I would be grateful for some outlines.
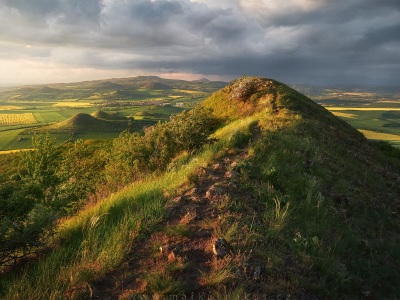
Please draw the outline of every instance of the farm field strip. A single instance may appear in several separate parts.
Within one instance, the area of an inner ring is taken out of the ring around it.
[[[22,152],[32,150],[32,148],[28,148],[26,149],[7,150],[0,150],[0,155],[5,154],[19,153]]]
[[[332,113],[336,116],[346,118],[350,118],[352,119],[357,118],[357,115],[348,113],[345,113],[337,111],[333,111]]]
[[[330,111],[400,111],[400,108],[396,107],[334,107],[324,106],[324,108]]]
[[[20,110],[25,108],[21,106],[9,105],[0,105],[0,111],[5,110]]]
[[[193,94],[194,95],[198,94],[202,94],[204,93],[200,91],[190,90],[186,90],[180,89],[182,90],[178,90],[178,92],[189,94]]]
[[[32,113],[23,113],[21,114],[0,114],[0,125],[5,126],[16,125],[29,124],[33,124],[37,123],[37,121],[35,117]]]
[[[34,114],[37,119],[39,123],[44,123],[42,124],[57,122],[66,118],[58,112],[56,111],[43,111],[41,112],[35,112]]]
[[[400,137],[399,135],[384,133],[374,131],[370,130],[363,130],[359,129],[360,132],[364,134],[364,135],[367,139],[376,140],[381,140],[391,142],[399,142],[400,144]]]
[[[84,108],[94,106],[90,103],[86,102],[73,102],[61,101],[63,102],[58,102],[52,105],[54,107],[67,107]]]

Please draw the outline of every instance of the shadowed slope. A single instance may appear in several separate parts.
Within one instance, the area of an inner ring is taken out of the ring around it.
[[[92,117],[103,120],[126,120],[126,118],[122,116],[118,115],[118,113],[115,113],[111,114],[100,110],[91,114]]]

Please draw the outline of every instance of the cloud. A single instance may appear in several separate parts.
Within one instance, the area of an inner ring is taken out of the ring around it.
[[[169,72],[214,75],[230,79],[244,74],[271,77],[284,81],[329,84],[350,82],[372,84],[379,83],[398,84],[397,80],[400,70],[398,55],[400,48],[400,2],[396,0],[288,0],[283,2],[262,0],[232,0],[226,1],[194,0],[0,0],[0,18],[5,26],[0,26],[0,59],[8,61],[9,66],[14,61],[30,61],[51,66],[58,70],[63,67],[75,69],[95,70],[118,72],[156,73]],[[5,79],[7,75],[0,70],[0,79]]]

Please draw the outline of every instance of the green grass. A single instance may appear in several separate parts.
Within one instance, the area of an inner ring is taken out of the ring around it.
[[[179,187],[187,182],[194,167],[204,166],[208,164],[231,145],[230,139],[233,132],[228,132],[219,135],[221,141],[213,145],[191,160],[179,170],[134,184],[106,199],[93,207],[84,210],[74,217],[61,223],[57,236],[54,241],[56,246],[54,251],[44,257],[36,264],[26,266],[23,270],[7,276],[0,286],[0,296],[3,292],[3,299],[58,299],[62,298],[79,299],[91,293],[90,282],[100,278],[113,269],[117,267],[129,252],[131,247],[136,241],[149,235],[164,216],[165,212],[164,204],[167,200],[164,195],[169,194],[172,198]],[[186,226],[171,227],[170,235],[186,236],[188,232]],[[164,285],[160,286],[158,279],[153,277],[154,293],[165,293]],[[178,289],[187,289],[184,285],[173,282],[174,291]],[[236,128],[237,132],[245,129]],[[25,274],[21,279],[20,272]]]
[[[137,184],[128,189],[124,190],[93,208],[87,210],[63,224],[58,235],[58,249],[45,258],[37,265],[28,268],[24,271],[25,275],[23,280],[18,280],[18,274],[12,275],[2,283],[7,286],[6,291],[9,296],[5,296],[4,299],[49,299],[78,298],[84,294],[88,295],[90,291],[88,283],[92,280],[100,277],[107,271],[117,266],[129,251],[132,242],[141,235],[150,230],[163,217],[163,205],[164,199],[162,190],[170,185],[168,177],[160,180]]]
[[[148,239],[165,219],[165,202],[177,196],[182,185],[195,184],[200,179],[192,180],[201,168],[212,165],[227,156],[234,157],[236,164],[234,168],[240,175],[240,183],[221,205],[215,232],[227,238],[234,250],[233,256],[219,260],[213,260],[202,274],[203,288],[222,298],[258,293],[275,299],[278,295],[288,295],[293,298],[359,299],[368,291],[375,298],[396,298],[399,294],[397,266],[400,262],[399,225],[395,211],[399,195],[397,178],[391,178],[399,171],[390,165],[384,153],[376,151],[358,131],[302,96],[278,84],[277,112],[272,114],[270,109],[244,117],[235,109],[230,122],[212,135],[217,141],[194,156],[187,157],[170,172],[135,183],[61,223],[52,245],[54,250],[37,261],[5,276],[0,285],[0,295],[5,299],[76,299],[89,298],[93,291],[91,283],[106,277],[108,272],[118,269],[135,243]],[[160,296],[192,290],[181,281],[167,273],[157,274],[156,270],[139,270],[147,273],[147,293]],[[252,267],[262,266],[263,279],[253,279],[254,269],[248,277],[236,277],[236,269],[241,266]],[[176,226],[169,229],[170,236],[182,238],[187,237],[187,226]],[[215,112],[227,116],[221,106]],[[216,94],[213,99],[225,100]],[[390,159],[397,159],[394,152]]]

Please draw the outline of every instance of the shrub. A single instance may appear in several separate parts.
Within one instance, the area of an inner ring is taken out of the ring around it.
[[[209,136],[215,129],[218,126],[219,122],[212,114],[210,110],[199,106],[190,111],[185,111],[178,115],[171,117],[170,121],[166,123],[159,123],[144,130],[144,134],[124,132],[114,141],[109,160],[106,166],[106,175],[107,181],[117,186],[126,184],[141,177],[145,174],[162,171],[166,169],[176,156],[183,152],[191,153],[197,150],[203,145],[209,141]]]

